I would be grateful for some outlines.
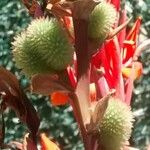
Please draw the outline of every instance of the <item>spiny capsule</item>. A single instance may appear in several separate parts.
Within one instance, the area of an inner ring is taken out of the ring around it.
[[[99,126],[100,136],[100,141],[105,150],[120,150],[126,143],[129,139],[131,134],[133,119],[133,115],[131,111],[129,106],[117,99],[111,99],[110,98],[109,103],[103,118],[102,121]]]
[[[67,36],[64,30],[60,25],[56,19],[40,18],[41,19],[37,19],[33,20],[26,30],[19,35],[14,38],[13,47],[13,52],[14,58],[18,67],[19,68],[23,70],[23,72],[29,76],[39,73],[50,73],[56,71],[60,71],[64,69],[70,64],[72,63],[73,59],[74,48],[73,47],[69,41]]]
[[[116,18],[116,10],[112,4],[106,2],[102,2],[98,4],[94,9],[91,14],[89,18],[89,22],[88,33],[89,38],[96,39],[100,41],[100,43],[102,43],[108,35],[110,31],[110,30],[115,22]]]

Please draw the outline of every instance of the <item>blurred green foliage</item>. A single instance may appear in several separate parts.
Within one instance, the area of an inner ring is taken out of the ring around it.
[[[28,93],[28,96],[34,105],[41,119],[40,131],[48,133],[50,137],[55,137],[55,138],[65,150],[75,150],[77,149],[82,150],[83,146],[79,136],[79,132],[76,124],[72,114],[72,110],[70,106],[62,107],[52,107],[49,102],[49,99],[38,95],[32,95]],[[1,0],[0,3],[0,65],[5,67],[16,75],[20,82],[23,88],[28,88],[29,82],[21,72],[16,68],[14,63],[12,59],[11,46],[11,42],[16,34],[26,27],[31,18],[29,17],[27,12],[24,7],[19,0],[7,0],[3,1]],[[150,50],[143,52],[141,59],[144,63],[144,74],[141,78],[136,84],[136,88],[134,92],[134,97],[132,102],[133,108],[136,118],[135,127],[133,133],[133,144],[141,149],[146,145],[150,143],[150,81]],[[128,11],[128,15],[133,17],[134,21],[139,14],[143,17],[143,22],[142,33],[146,38],[150,37],[150,0],[129,0],[125,2],[127,3],[126,7]],[[13,140],[20,140],[26,132],[26,126],[19,122],[16,116],[13,111],[7,110],[5,114],[6,128],[6,142]]]
[[[136,116],[136,120],[133,132],[133,143],[141,149],[144,149],[145,146],[150,144],[150,98],[150,49],[146,49],[148,50],[144,51],[141,57],[141,62],[142,60],[144,68],[143,73],[143,75],[140,80],[137,81],[135,87],[136,87],[134,91],[134,96],[132,106],[134,107],[132,107]],[[139,16],[143,17],[142,18],[142,22],[141,35],[142,35],[141,42],[146,39],[150,37],[150,0],[129,0],[127,3],[127,7],[128,13],[131,17],[132,15],[134,20]]]

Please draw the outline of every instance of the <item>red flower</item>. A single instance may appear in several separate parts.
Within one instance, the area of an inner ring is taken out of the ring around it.
[[[110,40],[105,42],[104,45],[94,57],[93,55],[92,62],[92,66],[97,67],[95,68],[99,69],[103,68],[103,76],[97,79],[99,80],[103,78],[103,81],[105,79],[108,85],[109,89],[116,89],[116,97],[120,98],[121,100],[127,102],[125,103],[130,104],[132,92],[133,90],[133,81],[138,78],[139,78],[142,73],[142,65],[140,62],[134,61],[134,55],[136,51],[138,35],[140,27],[141,19],[140,17],[139,17],[130,31],[126,37],[125,29],[124,29],[119,33],[118,37],[114,37],[114,38]],[[105,96],[102,94],[107,94],[103,92],[101,92],[101,96]],[[98,82],[100,83],[98,84],[103,84],[104,87],[104,82]],[[125,14],[124,17],[126,17]]]
[[[98,53],[93,56],[91,60],[90,80],[91,84],[89,85],[90,91],[90,99],[95,101],[95,100],[99,99],[108,94],[109,90],[114,89],[116,90],[116,97],[125,102],[128,104],[130,104],[133,88],[133,81],[141,76],[142,72],[142,64],[139,62],[134,62],[134,55],[136,52],[137,43],[139,30],[140,28],[141,18],[139,17],[132,28],[127,35],[125,27],[117,36],[116,36],[112,39],[105,42],[101,48],[99,49]],[[67,103],[69,98],[68,95],[58,91],[54,92],[51,97],[53,105],[62,105]],[[70,80],[72,87],[76,88],[77,83],[75,71],[76,67],[76,59],[75,62],[75,67],[73,68],[69,66],[67,69],[68,76]],[[126,21],[126,13],[124,10],[120,22],[123,23]],[[116,7],[119,7],[120,3],[120,1],[112,1],[113,5],[114,3]]]
[[[117,11],[119,11],[120,5],[120,0],[106,0],[111,3],[116,7]]]

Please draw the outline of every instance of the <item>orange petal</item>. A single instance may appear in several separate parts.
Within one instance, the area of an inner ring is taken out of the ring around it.
[[[43,132],[40,136],[41,138],[41,150],[60,150],[56,144],[50,140],[49,139]]]
[[[91,83],[90,86],[90,97],[91,101],[96,101],[96,96],[97,98],[96,91],[95,83]]]
[[[133,79],[139,79],[142,74],[143,70],[142,64],[139,62],[135,62],[134,65],[134,70],[135,78]],[[126,67],[122,68],[122,73],[125,78],[130,78],[128,77],[132,74],[131,73],[132,68],[130,67]]]
[[[122,69],[122,73],[125,78],[128,78],[129,77],[131,72],[131,68],[125,67],[123,68]]]
[[[69,98],[68,94],[63,92],[57,91],[55,93],[54,91],[51,95],[51,101],[52,105],[56,106],[60,105],[64,105],[68,103]]]

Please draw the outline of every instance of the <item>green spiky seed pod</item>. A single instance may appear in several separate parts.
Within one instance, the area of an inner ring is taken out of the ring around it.
[[[96,7],[95,7],[90,16],[89,21],[89,25],[88,32],[89,38],[97,39],[101,42],[103,42],[109,33],[111,28],[115,22],[116,18],[116,10],[112,4],[104,2],[99,3]]]
[[[33,20],[26,30],[22,33],[14,38],[15,40],[13,43],[13,52],[14,58],[18,67],[18,68],[23,69],[23,71],[26,75],[30,76],[39,73],[50,73],[56,71],[60,71],[64,69],[70,64],[72,63],[74,50],[72,45],[69,43],[68,38],[63,28],[61,27],[56,19],[52,19],[50,20],[47,18],[39,18],[41,19],[37,19]]]
[[[99,126],[100,136],[100,141],[105,150],[120,150],[126,143],[129,139],[131,134],[133,119],[133,115],[131,111],[129,106],[119,100],[115,99],[110,99],[108,105],[108,106],[104,115],[104,117],[102,120],[102,121]]]

